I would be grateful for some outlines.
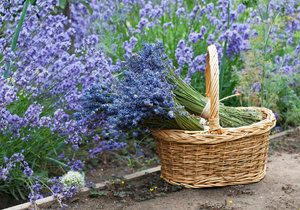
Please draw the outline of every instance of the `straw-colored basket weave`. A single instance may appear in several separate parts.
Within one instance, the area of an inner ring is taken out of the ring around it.
[[[266,175],[266,163],[268,148],[270,131],[275,125],[276,121],[273,112],[265,108],[248,107],[247,109],[255,109],[261,111],[263,115],[263,120],[252,125],[235,128],[221,128],[219,124],[219,73],[217,51],[214,45],[208,47],[207,63],[206,68],[206,95],[210,100],[209,127],[208,131],[161,130],[155,130],[151,132],[157,140],[157,147],[161,162],[161,177],[170,183],[190,188],[198,188],[230,185],[251,183],[260,181]]]

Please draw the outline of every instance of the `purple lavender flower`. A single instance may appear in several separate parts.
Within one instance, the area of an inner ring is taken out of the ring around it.
[[[148,27],[146,26],[150,23],[149,22],[147,18],[141,18],[141,19],[138,24],[137,27],[138,31],[140,32],[146,27]]]
[[[183,67],[185,64],[189,64],[191,61],[193,57],[193,50],[192,48],[187,46],[184,40],[180,40],[178,43],[177,48],[175,53],[179,67]]]
[[[284,73],[285,74],[291,74],[295,72],[294,68],[290,66],[282,66],[284,67],[280,68],[280,71]]]
[[[195,43],[199,40],[199,34],[194,32],[191,32],[189,36],[189,41]]]
[[[145,17],[149,16],[150,12],[152,12],[153,7],[151,2],[148,2],[140,11],[140,15],[142,18]]]
[[[206,10],[207,13],[212,13],[214,9],[214,4],[213,3],[209,3],[208,5],[207,3]]]
[[[71,161],[67,164],[70,165],[71,169],[71,170],[76,171],[82,171],[84,168],[84,163],[80,160],[76,160],[74,161],[75,160]]]
[[[62,192],[63,197],[67,198],[71,198],[72,197],[77,193],[78,193],[79,190],[78,187],[74,186],[72,186],[68,188],[63,191],[63,194]]]
[[[207,44],[210,45],[214,43],[214,40],[215,38],[214,34],[209,34],[207,40]]]
[[[38,193],[31,192],[28,197],[29,197],[31,203],[33,203],[38,200],[43,198],[43,195]]]
[[[185,11],[185,8],[183,7],[179,7],[176,12],[176,15],[179,16],[183,15]]]
[[[123,46],[125,51],[125,53],[124,57],[126,58],[131,56],[132,54],[132,52],[134,48],[138,41],[136,37],[132,36],[129,41],[130,42],[126,41],[125,41]]]
[[[0,76],[0,107],[3,107],[11,103],[17,99],[17,93],[15,87],[9,84],[7,80],[6,80]],[[0,71],[0,73],[3,73],[1,70]]]
[[[259,82],[255,82],[252,86],[251,88],[252,90],[253,91],[257,93],[260,92],[261,88],[261,84]]]
[[[124,142],[106,141],[102,141],[98,143],[96,147],[95,147],[89,151],[90,157],[94,158],[95,157],[99,154],[100,154],[106,151],[116,151],[124,148],[127,144]]]
[[[190,18],[191,19],[195,19],[196,16],[200,8],[199,5],[198,5],[194,6],[194,7],[191,13],[189,14]]]
[[[154,45],[146,44],[140,53],[129,58],[123,68],[123,75],[113,90],[103,86],[99,86],[89,91],[84,100],[83,106],[85,111],[93,115],[96,114],[97,121],[102,121],[102,124],[107,123],[107,131],[104,129],[102,136],[106,136],[115,139],[120,136],[118,130],[127,130],[143,124],[144,120],[156,117],[167,117],[169,111],[173,109],[174,103],[171,89],[174,88],[166,81],[166,75],[167,71],[166,67],[169,63],[163,49],[161,44]],[[93,154],[97,154],[105,150],[105,145],[100,145],[100,147],[90,152]],[[114,145],[113,148],[118,146]]]
[[[239,14],[243,13],[246,9],[246,6],[243,4],[239,4],[237,10],[238,15]]]
[[[198,71],[204,72],[206,64],[205,58],[207,57],[204,55],[200,55],[195,57],[190,65],[190,70],[192,73],[192,74]]]
[[[24,175],[28,177],[30,177],[34,174],[33,173],[32,169],[28,166],[27,165],[23,171]]]
[[[149,17],[152,19],[157,19],[161,17],[163,13],[163,11],[161,7],[157,5],[155,5],[155,6],[151,11]]]
[[[9,174],[9,170],[6,168],[4,168],[0,167],[0,180],[5,181],[8,177]]]
[[[169,27],[173,28],[174,26],[172,22],[168,22],[163,24],[163,28],[166,29]]]

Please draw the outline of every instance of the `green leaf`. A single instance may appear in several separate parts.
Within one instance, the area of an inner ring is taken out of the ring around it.
[[[69,169],[70,167],[62,162],[53,158],[49,157],[45,157],[45,161],[46,160],[50,162],[59,166],[61,166],[65,169]]]
[[[19,186],[16,187],[19,194],[22,200],[26,200],[26,198]]]
[[[59,7],[63,9],[66,7],[67,3],[68,0],[59,0]]]
[[[89,3],[83,0],[80,0],[80,4],[81,3],[85,6],[89,13],[90,14],[92,15],[93,14],[93,10]]]
[[[30,0],[26,0],[23,7],[20,18],[17,25],[16,29],[13,35],[11,46],[12,51],[15,51],[17,47],[17,44],[20,32],[22,28],[23,24],[24,23],[26,14],[30,4]],[[6,68],[3,74],[5,78],[8,78],[11,72],[11,66],[9,61],[6,65]]]

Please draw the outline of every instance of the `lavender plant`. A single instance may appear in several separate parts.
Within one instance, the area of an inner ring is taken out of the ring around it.
[[[247,8],[242,4],[237,5],[231,1],[206,2],[204,1],[199,2],[187,1],[160,1],[156,2],[148,1],[137,1],[129,3],[125,1],[120,4],[117,3],[112,5],[105,1],[96,1],[92,3],[92,8],[96,7],[94,15],[98,18],[92,18],[91,31],[100,31],[101,42],[108,53],[116,60],[121,59],[125,56],[130,56],[134,50],[141,49],[142,41],[152,43],[158,39],[162,41],[168,55],[173,61],[178,73],[182,75],[186,82],[191,82],[192,86],[198,90],[203,90],[204,86],[204,79],[202,73],[204,70],[206,49],[208,45],[213,43],[218,47],[219,57],[222,58],[221,67],[221,96],[231,95],[237,81],[233,73],[234,66],[240,67],[242,63],[240,57],[240,53],[250,49],[249,39],[256,35],[247,22]]]
[[[279,122],[284,127],[291,125],[295,125],[299,124],[299,116],[298,116],[300,104],[299,97],[299,46],[300,18],[299,14],[300,8],[300,4],[295,1],[280,2],[275,0],[271,0],[263,4],[257,5],[258,9],[253,11],[251,15],[254,17],[251,22],[258,32],[258,37],[252,41],[253,50],[245,55],[246,65],[240,77],[241,82],[238,90],[245,93],[243,96],[243,101],[245,105],[256,106],[265,106],[270,108],[275,111]],[[259,45],[258,43],[264,43]],[[256,24],[254,25],[254,20]]]
[[[46,180],[50,176],[62,174],[66,170],[70,169],[82,170],[84,166],[75,160],[70,161],[70,157],[76,158],[78,154],[82,153],[82,149],[94,151],[95,147],[103,149],[100,151],[119,149],[120,145],[116,145],[110,141],[101,144],[103,138],[97,138],[95,126],[91,128],[82,120],[77,120],[72,114],[81,109],[79,102],[82,92],[94,84],[101,82],[109,84],[112,78],[113,66],[110,59],[106,57],[104,53],[95,46],[98,41],[98,35],[84,36],[78,44],[74,38],[75,29],[69,23],[69,17],[59,11],[57,7],[59,1],[37,1],[28,7],[19,2],[1,2],[1,41],[0,81],[0,152],[1,156],[0,165],[1,170],[0,191],[12,194],[17,198],[26,200],[27,194],[32,201],[41,198],[40,187],[35,186],[35,182],[41,184],[43,188],[47,187]],[[15,27],[20,19],[21,12],[24,6],[27,7],[27,13],[14,49],[11,45],[15,32]],[[10,163],[10,158],[22,153],[22,160]],[[54,166],[59,169],[57,174],[49,174],[49,166]],[[65,158],[59,158],[59,154],[64,154]],[[9,62],[9,72],[6,66]]]

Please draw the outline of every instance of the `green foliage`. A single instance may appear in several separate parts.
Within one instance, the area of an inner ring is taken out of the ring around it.
[[[286,26],[292,17],[287,15],[283,15],[284,10],[270,13],[268,5],[269,1],[261,2],[259,13],[262,23],[253,26],[258,31],[258,35],[252,42],[253,50],[249,53],[245,55],[245,74],[240,76],[240,85],[244,94],[243,100],[246,105],[255,106],[263,106],[272,109],[278,116],[278,125],[281,125],[285,128],[289,126],[295,126],[300,124],[299,112],[300,104],[300,78],[299,72],[300,66],[283,61],[280,63],[275,63],[276,57],[284,60],[288,57],[297,60],[298,54],[297,56],[296,46],[300,41],[299,31],[295,31],[294,33],[286,32]],[[254,83],[261,84],[261,87],[259,91],[254,91],[252,86]],[[291,67],[295,69],[295,72],[285,72],[282,68],[284,67]],[[294,39],[294,44],[288,44],[286,40],[290,37]]]
[[[50,172],[52,175],[56,175],[60,174],[65,171],[59,164],[51,162],[48,158],[56,159],[59,154],[66,149],[63,139],[57,135],[53,135],[53,134],[49,129],[45,129],[39,128],[33,129],[23,128],[21,131],[21,136],[27,136],[28,139],[17,138],[11,134],[12,135],[6,135],[0,134],[0,149],[1,147],[0,154],[0,165],[5,165],[3,157],[10,157],[17,152],[24,151],[23,154],[33,170],[36,176],[40,176],[40,179],[43,180],[50,176],[49,171],[49,166],[53,169],[57,168],[58,170]],[[24,166],[20,164],[16,166],[16,168],[10,172],[10,178],[4,182],[5,181],[0,181],[0,190],[11,194],[17,199],[27,200],[26,196],[24,196],[28,194],[29,187],[35,182],[35,177],[27,177],[23,174]]]
[[[66,6],[68,2],[68,0],[59,0],[59,7],[62,9],[64,9]]]
[[[258,2],[258,0],[242,0],[242,3],[248,7],[252,7],[257,6]]]

